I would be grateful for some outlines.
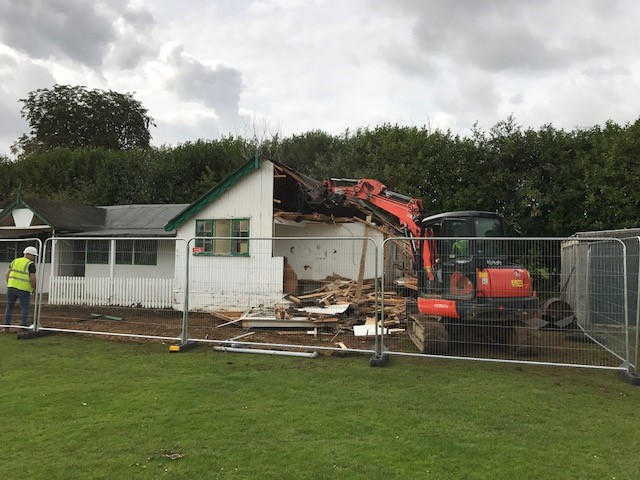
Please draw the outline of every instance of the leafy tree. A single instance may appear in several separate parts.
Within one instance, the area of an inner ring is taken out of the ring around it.
[[[141,103],[133,98],[131,93],[122,94],[114,91],[90,90],[83,86],[56,85],[52,88],[40,89],[30,92],[26,98],[20,100],[23,104],[20,115],[28,121],[30,133],[22,136],[12,147],[12,152],[23,156],[60,147],[73,149],[80,148],[98,148],[110,150],[123,150],[148,147],[151,138],[149,127],[155,124]]]
[[[13,189],[16,185],[16,182],[14,178],[13,167],[13,163],[5,156],[0,156],[0,209],[13,195]]]

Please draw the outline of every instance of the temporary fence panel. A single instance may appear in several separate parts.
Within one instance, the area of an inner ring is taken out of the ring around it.
[[[424,267],[424,261],[417,262],[406,238],[387,239],[384,244],[385,265],[382,321],[386,331],[382,343],[391,354],[437,355],[461,358],[615,368],[622,368],[630,355],[626,322],[628,310],[625,270],[626,252],[621,242],[613,240],[595,246],[586,241],[575,239],[481,238],[440,237],[429,239],[432,247],[433,280]],[[456,248],[456,244],[466,246],[466,252]]]
[[[4,275],[13,260],[23,256],[24,249],[28,246],[35,246],[42,254],[42,241],[38,238],[0,238],[0,271]],[[41,254],[36,261],[38,272],[43,270],[48,273],[51,259]],[[5,282],[0,282],[0,295],[6,294],[6,286]]]
[[[7,286],[4,277],[13,260],[23,256],[24,249],[29,246],[33,246],[38,250],[39,254],[35,262],[36,266],[36,276],[43,271],[47,265],[46,258],[43,254],[43,250],[42,241],[37,238],[22,238],[18,239],[2,238],[0,241],[0,270],[3,274],[0,290],[0,310],[4,316],[7,305]],[[24,328],[21,324],[21,305],[19,301],[13,306],[10,329],[18,331]],[[29,326],[33,322],[37,312],[38,303],[32,295],[29,303]],[[41,292],[42,286],[37,284],[36,293]]]
[[[99,238],[91,237],[58,237],[49,239],[45,243],[45,251],[49,251],[52,259],[52,268],[49,277],[43,279],[49,286],[49,295],[43,299],[38,325],[39,329],[88,332],[102,334],[169,339],[179,339],[182,330],[183,313],[175,308],[174,293],[176,280],[181,281],[186,271],[177,271],[175,265],[175,253],[186,248],[186,242],[166,237]]]
[[[629,239],[603,238],[589,238],[571,239],[563,242],[563,263],[567,276],[567,299],[575,308],[579,326],[592,340],[598,342],[632,368],[636,369],[638,364],[638,271],[638,237]]]
[[[188,304],[187,339],[236,346],[268,346],[280,350],[294,348],[376,352],[376,323],[380,274],[377,267],[379,249],[371,238],[293,237],[261,238],[212,237],[190,239],[186,254],[180,257],[188,271],[188,283],[174,294],[180,308]]]

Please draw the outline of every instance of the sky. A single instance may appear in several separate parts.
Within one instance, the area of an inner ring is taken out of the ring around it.
[[[640,118],[640,2],[631,0],[19,0],[0,0],[0,155],[8,155],[11,146],[29,127],[20,114],[21,101],[31,91],[60,84],[129,93],[145,107],[157,126],[151,128],[153,146],[171,146],[200,139],[210,140],[232,135],[261,139],[321,130],[333,135],[386,123],[442,129],[467,137],[475,124],[485,131],[511,115],[522,128],[536,128],[548,124],[567,130],[601,125],[610,120],[622,125]]]

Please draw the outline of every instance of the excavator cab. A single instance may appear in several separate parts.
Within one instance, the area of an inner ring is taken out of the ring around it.
[[[434,237],[427,246],[431,249],[432,263],[435,271],[434,282],[422,282],[422,291],[440,293],[457,298],[470,296],[476,288],[475,281],[477,269],[486,268],[487,264],[496,265],[506,264],[506,254],[503,243],[488,237],[504,237],[506,233],[504,220],[498,213],[474,211],[461,211],[444,213],[424,218],[421,226],[426,235]]]
[[[445,213],[423,218],[421,225],[424,235],[431,238],[421,245],[429,251],[432,267],[435,273],[432,280],[419,273],[419,291],[424,297],[418,301],[423,313],[436,314],[461,318],[482,316],[486,314],[493,315],[497,312],[526,309],[537,310],[539,301],[533,292],[528,271],[512,262],[504,218],[497,213],[477,211],[462,211]]]

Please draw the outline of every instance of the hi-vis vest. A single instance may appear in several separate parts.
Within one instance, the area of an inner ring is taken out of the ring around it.
[[[29,271],[29,267],[33,262],[24,256],[13,260],[10,267],[9,279],[7,283],[7,287],[11,287],[19,290],[26,291],[30,293],[32,290]]]

